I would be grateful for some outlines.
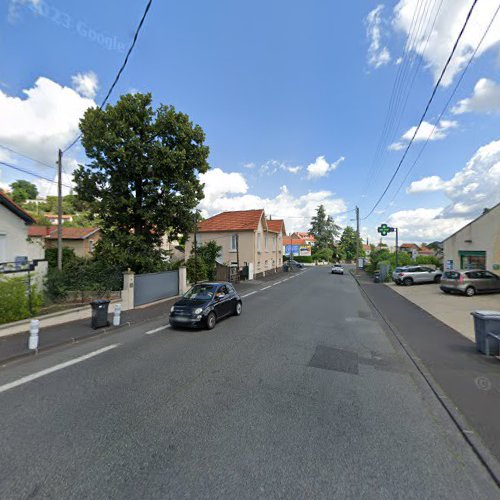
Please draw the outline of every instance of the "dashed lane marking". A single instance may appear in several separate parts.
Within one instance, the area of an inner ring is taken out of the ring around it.
[[[73,359],[53,366],[51,367],[21,378],[15,381],[0,386],[0,393],[1,393],[24,384],[44,376],[94,357],[119,346],[121,344],[114,344],[102,348],[85,355]]]
[[[152,330],[146,331],[145,333],[146,335],[150,335],[169,328],[172,326],[169,324],[167,325],[165,325]]]

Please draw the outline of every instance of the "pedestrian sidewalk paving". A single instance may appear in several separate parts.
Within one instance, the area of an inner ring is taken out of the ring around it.
[[[500,418],[500,362],[494,356],[488,357],[478,352],[474,343],[403,296],[384,284],[375,282],[362,270],[356,278],[362,290],[400,342],[404,343],[416,364],[423,365],[423,370],[429,373],[430,383],[445,406],[459,411],[471,427],[463,433],[468,432],[471,437],[479,436],[479,441],[489,449],[496,459],[497,475],[500,482]]]

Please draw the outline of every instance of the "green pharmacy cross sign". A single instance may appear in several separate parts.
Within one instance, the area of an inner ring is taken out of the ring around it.
[[[383,224],[377,228],[377,231],[383,236],[387,236],[388,233],[396,231],[395,230],[395,228],[389,227],[386,223]]]

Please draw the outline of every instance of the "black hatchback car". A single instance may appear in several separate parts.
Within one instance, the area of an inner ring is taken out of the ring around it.
[[[182,298],[172,306],[169,319],[170,324],[174,327],[199,328],[204,327],[208,329],[213,329],[217,321],[227,316],[234,315],[240,316],[242,309],[242,299],[230,283],[221,282],[223,283],[203,283],[194,285],[189,291],[184,294]]]

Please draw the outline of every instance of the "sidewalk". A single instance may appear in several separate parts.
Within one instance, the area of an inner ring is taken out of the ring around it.
[[[121,326],[117,327],[112,326],[113,315],[111,306],[108,317],[109,327],[93,330],[90,325],[90,318],[44,328],[40,330],[39,339],[39,351],[88,338],[125,327],[154,319],[164,319],[167,324],[171,306],[177,301],[179,297],[176,297],[124,312],[121,315]],[[0,364],[19,357],[32,354],[28,347],[29,332],[24,332],[0,338]],[[264,283],[281,279],[286,273],[279,272],[270,274],[257,280],[247,281],[236,284],[236,289],[242,294],[260,286]]]
[[[422,364],[433,380],[443,404],[458,410],[472,428],[465,432],[470,435],[476,434],[496,458],[500,462],[500,361],[494,357],[488,357],[476,351],[475,345],[465,337],[387,286],[375,283],[362,271],[357,281],[369,300],[382,316],[389,326],[413,352],[416,363]]]

